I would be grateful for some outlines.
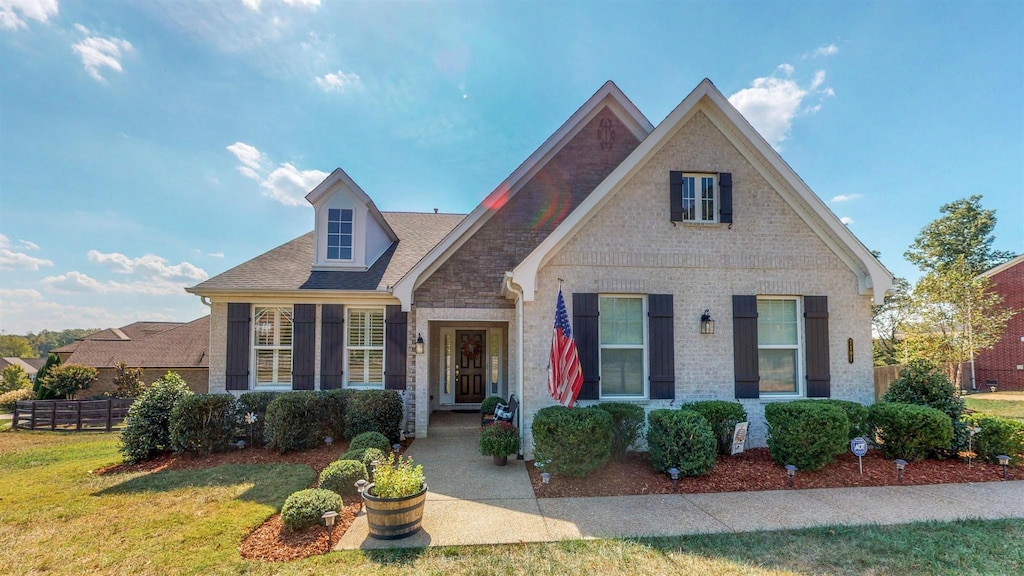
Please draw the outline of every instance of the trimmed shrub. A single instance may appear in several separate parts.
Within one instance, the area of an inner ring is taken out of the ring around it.
[[[264,438],[268,447],[283,453],[294,450],[302,450],[317,447],[323,442],[321,422],[321,404],[319,394],[312,391],[284,392],[271,401],[267,407],[264,432]]]
[[[306,489],[291,494],[286,500],[281,511],[281,518],[286,527],[295,531],[319,525],[323,514],[328,511],[332,510],[340,513],[344,505],[342,497],[333,491],[322,489]]]
[[[492,396],[485,398],[481,403],[480,408],[481,414],[494,414],[496,406],[500,403],[507,405],[509,401],[499,396]]]
[[[792,464],[803,470],[818,470],[846,451],[850,424],[842,408],[829,403],[812,400],[793,401],[772,403],[765,406],[765,415],[768,431],[767,444],[773,459],[778,465]]]
[[[847,417],[850,423],[847,441],[851,440],[856,437],[863,437],[868,438],[870,434],[870,427],[868,424],[868,407],[856,402],[843,400],[831,399],[815,400],[815,401],[836,406],[843,410]]]
[[[129,408],[124,428],[121,434],[122,445],[120,451],[127,462],[137,462],[151,458],[160,452],[171,449],[169,424],[170,416],[175,404],[179,399],[193,394],[183,379],[174,372],[170,372],[154,382]]]
[[[718,453],[724,455],[730,455],[732,451],[732,442],[736,424],[747,421],[747,414],[741,403],[721,400],[710,400],[683,404],[679,406],[681,410],[692,410],[702,415],[711,426],[716,439]]]
[[[481,454],[499,457],[506,457],[519,451],[520,447],[519,431],[517,427],[508,422],[496,422],[483,428],[479,440],[479,449]]]
[[[973,448],[978,457],[998,464],[997,455],[1009,455],[1011,464],[1018,464],[1024,456],[1024,422],[997,416],[982,414],[972,414],[964,418],[972,426],[980,427],[981,431],[973,437]]]
[[[281,394],[277,392],[258,391],[243,393],[238,398],[238,419],[240,428],[238,435],[246,438],[252,446],[264,446],[264,434],[267,408],[272,401]],[[249,413],[255,415],[255,421],[250,425],[244,420]]]
[[[358,494],[355,484],[359,480],[368,480],[367,467],[357,460],[338,460],[329,464],[320,474],[318,484],[319,488],[332,491],[340,495],[344,498],[357,498]]]
[[[335,389],[321,392],[322,425],[322,435],[325,437],[329,436],[335,439],[340,440],[345,437],[345,425],[344,416],[348,402],[348,398],[355,391],[351,390]]]
[[[647,438],[651,464],[656,470],[662,472],[674,467],[680,470],[681,476],[698,476],[710,473],[714,466],[717,443],[714,432],[705,418],[697,412],[689,410],[678,410],[662,409],[653,411],[648,415],[649,425]]]
[[[97,377],[98,372],[94,367],[77,364],[63,364],[53,367],[49,370],[42,385],[49,389],[53,394],[71,399],[80,391],[87,389]]]
[[[930,362],[916,359],[900,372],[900,377],[891,384],[889,389],[883,398],[883,402],[895,402],[925,406],[940,410],[950,418],[954,433],[949,446],[943,447],[936,451],[936,455],[941,457],[954,456],[968,446],[967,424],[962,419],[965,409],[964,400],[958,393],[956,388],[943,371]]]
[[[645,425],[645,413],[643,407],[635,404],[616,402],[599,403],[594,407],[608,413],[612,420],[612,437],[610,449],[613,457],[621,460],[629,450],[634,449],[638,441],[642,438]]]
[[[365,467],[368,472],[372,472],[372,464],[374,461],[381,462],[385,460],[385,453],[377,448],[361,448],[363,449],[350,450],[339,457],[339,460],[351,460],[361,462]]]
[[[582,477],[591,471],[606,464],[610,457],[610,449],[612,434],[612,419],[608,412],[593,407],[568,409],[563,406],[552,406],[541,409],[535,416],[531,427],[534,443],[534,453],[536,461],[544,464],[543,469],[549,472],[574,477]]]
[[[31,388],[23,388],[21,389],[13,390],[0,394],[0,412],[13,412],[16,402],[22,401],[35,400],[35,394]]]
[[[403,404],[401,396],[395,390],[364,390],[352,392],[348,397],[348,402],[344,415],[344,432],[346,438],[352,438],[364,432],[373,431],[379,432],[388,438],[389,443],[399,442],[403,416]]]
[[[236,419],[237,402],[231,394],[200,394],[181,397],[175,403],[169,418],[170,444],[175,451],[206,455],[227,449],[234,438]]]
[[[939,410],[925,406],[892,402],[879,402],[869,408],[869,421],[873,429],[876,444],[887,458],[900,458],[911,461],[923,459],[940,450],[948,449],[953,436],[953,428],[948,416]]]
[[[364,432],[354,437],[349,444],[349,450],[355,450],[371,448],[375,448],[382,452],[386,452],[391,449],[391,444],[386,436],[378,432]]]

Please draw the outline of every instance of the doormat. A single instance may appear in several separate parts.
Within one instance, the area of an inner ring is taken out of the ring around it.
[[[455,409],[450,411],[453,413],[464,414],[470,414],[477,413],[481,412],[477,409]]]

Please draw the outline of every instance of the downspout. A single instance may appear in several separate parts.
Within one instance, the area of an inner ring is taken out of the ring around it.
[[[505,286],[508,291],[515,295],[516,309],[516,325],[517,329],[516,348],[517,363],[516,378],[516,393],[519,400],[518,421],[520,433],[520,450],[517,456],[518,461],[524,459],[525,433],[522,425],[525,408],[524,387],[524,360],[523,356],[524,342],[524,309],[522,289],[513,283],[511,272],[505,272]]]

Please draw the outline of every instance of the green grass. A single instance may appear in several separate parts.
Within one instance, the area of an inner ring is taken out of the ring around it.
[[[546,544],[456,547],[370,552],[340,552],[294,562],[268,564],[243,560],[236,550],[241,540],[282,504],[289,493],[307,486],[315,478],[312,469],[296,465],[227,465],[205,470],[94,476],[87,471],[118,462],[117,435],[10,432],[0,432],[0,543],[0,565],[4,574],[346,574],[552,574],[575,573],[788,575],[793,574],[1024,574],[1024,523],[1019,520],[927,523],[888,527],[838,527],[791,531],[649,539],[570,541]]]
[[[967,396],[965,400],[967,408],[979,412],[1024,421],[1024,401],[999,400],[977,399]]]

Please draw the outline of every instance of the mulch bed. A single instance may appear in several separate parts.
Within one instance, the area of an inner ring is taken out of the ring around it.
[[[664,473],[658,473],[652,468],[646,453],[628,453],[623,461],[614,461],[582,478],[571,478],[553,475],[548,486],[544,489],[539,470],[530,462],[527,467],[537,497],[576,497],[663,494],[673,493],[672,480]],[[679,479],[678,488],[679,493],[701,493],[789,489],[786,470],[772,461],[768,448],[754,448],[735,456],[719,456],[713,471],[707,476]],[[810,472],[798,471],[794,479],[794,489],[900,485],[894,462],[884,458],[879,451],[870,451],[863,459],[863,475],[859,474],[857,457],[848,452],[821,470]],[[1001,466],[974,460],[970,467],[964,460],[927,460],[909,463],[903,473],[902,485],[982,482],[1003,480]],[[1009,467],[1008,480],[1024,480],[1024,468]]]

